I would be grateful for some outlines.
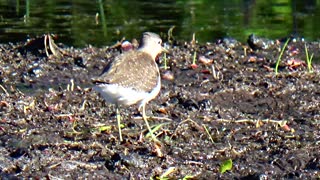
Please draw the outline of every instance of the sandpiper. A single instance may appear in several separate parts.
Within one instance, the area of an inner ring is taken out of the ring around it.
[[[165,50],[161,45],[162,41],[159,35],[149,32],[144,32],[138,49],[128,51],[116,57],[112,62],[107,65],[100,76],[91,80],[96,84],[93,89],[101,94],[106,101],[116,105],[116,113],[119,132],[120,141],[123,141],[120,126],[120,122],[119,105],[128,105],[139,104],[139,111],[142,107],[142,116],[152,137],[153,140],[157,140],[154,136],[148,123],[145,111],[145,105],[157,96],[160,90],[161,84],[159,69],[155,60],[160,53]]]

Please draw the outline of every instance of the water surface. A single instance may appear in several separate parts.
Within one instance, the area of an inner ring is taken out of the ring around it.
[[[249,34],[253,33],[265,37],[273,39],[286,37],[291,34],[313,41],[318,40],[320,33],[318,29],[320,22],[319,1],[315,0],[304,1],[264,0],[257,1],[251,0],[221,0],[217,1],[205,0],[165,0],[159,1],[153,0],[149,1],[137,0],[124,1],[118,0],[97,0],[93,1],[81,0],[74,1],[64,0],[46,0],[14,1],[0,0],[0,43],[24,41],[28,38],[47,33],[54,33],[59,35],[59,41],[71,46],[81,47],[91,44],[97,46],[109,45],[125,36],[128,39],[140,36],[141,32],[146,31],[151,31],[166,34],[170,27],[175,26],[173,33],[175,37],[180,40],[191,40],[193,33],[196,33],[196,37],[199,42],[215,41],[215,39],[222,37],[232,37],[240,41],[245,42]]]

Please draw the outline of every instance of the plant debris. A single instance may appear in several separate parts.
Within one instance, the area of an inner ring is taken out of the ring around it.
[[[106,64],[123,51],[117,47],[105,47],[99,48],[90,46],[81,49],[66,47],[62,44],[55,44],[49,34],[24,43],[0,45],[0,97],[0,179],[27,178],[36,179],[49,178],[74,179],[78,178],[141,179],[159,178],[186,179],[249,179],[311,179],[320,178],[320,77],[318,64],[312,64],[312,72],[309,72],[304,62],[306,58],[305,49],[306,43],[315,63],[319,58],[319,42],[291,41],[285,49],[276,76],[274,68],[284,42],[267,40],[251,35],[249,45],[227,38],[204,44],[196,43],[195,35],[191,43],[175,41],[170,42],[170,53],[166,55],[166,66],[164,70],[164,57],[160,56],[158,62],[163,79],[160,95],[147,105],[147,115],[151,117],[150,124],[161,144],[154,144],[146,137],[148,132],[136,106],[121,107],[123,142],[119,142],[114,106],[106,103],[91,88],[90,78],[100,74]],[[232,161],[232,167],[222,174],[220,168],[225,161]]]

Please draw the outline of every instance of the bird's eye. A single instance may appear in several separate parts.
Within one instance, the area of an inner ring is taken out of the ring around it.
[[[158,41],[158,44],[161,44],[161,41]]]

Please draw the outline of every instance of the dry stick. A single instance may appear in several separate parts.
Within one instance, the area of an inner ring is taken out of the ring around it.
[[[244,51],[244,55],[246,58],[247,55],[247,51],[246,53],[247,48],[245,47],[243,47]]]
[[[216,71],[215,69],[216,69],[214,65],[213,64],[211,65],[212,69],[212,74],[214,79],[219,80],[220,75],[221,76],[221,80],[223,80],[223,76],[221,72],[220,74],[220,71]]]
[[[169,175],[174,172],[178,170],[177,169],[176,167],[169,167],[160,177],[160,179],[164,179],[168,178]]]
[[[274,123],[281,126],[281,127],[286,125],[287,123],[287,121],[285,120],[273,120],[269,119],[261,120],[252,120],[248,119],[236,120],[231,120],[221,119],[216,120],[222,122],[227,122],[232,123],[230,122],[240,123],[244,123],[242,122],[246,123],[249,122],[247,123],[252,123],[257,125],[260,122],[270,123]]]
[[[66,117],[74,115],[71,113],[67,113],[69,114],[58,114],[54,116],[56,117]]]
[[[76,165],[86,169],[96,169],[100,166],[98,165],[96,165],[92,163],[87,163],[79,161],[69,160],[68,161],[64,161],[65,164],[66,163],[74,164]],[[48,167],[51,169],[55,168],[63,163],[63,162],[59,162],[50,166]]]
[[[118,128],[120,141],[121,143],[123,141],[121,127],[121,118],[118,105],[117,104],[116,111],[116,116]]]
[[[214,141],[211,135],[208,130],[204,124],[201,125],[204,127],[204,128],[208,136],[212,143],[213,145],[214,143]]]
[[[165,117],[149,116],[151,117],[147,117],[150,119],[155,120],[160,120],[173,121],[172,119]],[[141,120],[144,118],[142,117],[135,117],[132,119],[137,120]]]
[[[86,110],[85,109],[86,103],[87,105],[87,100],[84,100],[79,110],[82,111]]]
[[[48,48],[47,43],[48,37],[46,34],[44,37],[44,41],[45,51],[48,58],[49,56]]]
[[[9,94],[5,88],[1,85],[0,84],[0,88],[4,91],[7,96],[9,96]]]
[[[191,121],[190,122],[194,123],[200,130],[201,127],[198,123],[189,118],[187,119],[186,119],[180,122],[175,130],[176,131],[172,134],[176,134],[177,131],[181,124]]]

